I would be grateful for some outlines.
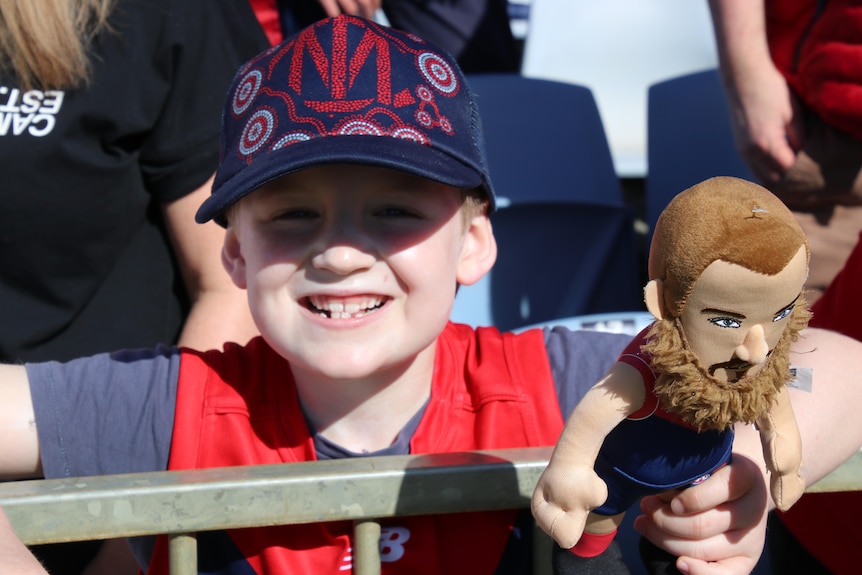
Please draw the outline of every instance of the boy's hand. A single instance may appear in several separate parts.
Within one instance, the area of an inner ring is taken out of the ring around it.
[[[589,512],[603,503],[607,498],[607,486],[598,476],[591,466],[557,463],[553,459],[540,477],[532,497],[531,508],[537,524],[556,541],[559,546],[567,549],[573,547],[579,540],[583,532]]]
[[[753,570],[762,552],[765,540],[768,496],[763,474],[754,462],[738,454],[734,454],[733,463],[721,469],[701,485],[677,492],[644,498],[641,504],[642,515],[635,519],[635,529],[655,544],[678,557],[676,565],[681,572],[689,575],[748,574]]]

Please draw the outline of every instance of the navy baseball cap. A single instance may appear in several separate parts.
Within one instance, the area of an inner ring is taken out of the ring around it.
[[[211,195],[195,214],[199,224],[214,219],[224,226],[223,210],[254,190],[278,177],[310,167],[336,163],[353,163],[391,168],[464,189],[481,188],[494,209],[494,195],[487,166],[480,120],[475,98],[454,58],[420,38],[358,17],[344,15],[319,21],[242,65],[231,85],[222,115],[221,156]]]

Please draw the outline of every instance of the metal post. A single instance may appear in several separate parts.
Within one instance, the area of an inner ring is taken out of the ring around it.
[[[195,534],[181,533],[181,534],[169,534],[169,571],[171,575],[198,575],[197,562],[197,544]]]
[[[354,521],[353,564],[353,575],[380,575],[381,569],[380,548],[379,543],[381,531],[381,527],[378,521],[373,519]]]

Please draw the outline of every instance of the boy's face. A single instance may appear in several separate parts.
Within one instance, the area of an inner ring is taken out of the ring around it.
[[[459,189],[397,171],[367,166],[341,164],[311,168],[282,177],[245,197],[234,211],[225,237],[224,265],[237,285],[248,290],[250,308],[264,338],[296,368],[333,379],[358,379],[407,367],[418,354],[430,349],[449,318],[457,283],[470,284],[478,280],[492,265],[497,251],[486,215],[478,216],[465,224],[461,214],[462,196]]]
[[[711,375],[732,383],[745,376],[756,374],[761,368],[768,354],[780,340],[807,276],[807,259],[805,247],[801,247],[795,256],[782,271],[775,275],[760,274],[742,266],[718,260],[709,265],[700,276],[690,294],[680,317],[684,332],[692,351]]]

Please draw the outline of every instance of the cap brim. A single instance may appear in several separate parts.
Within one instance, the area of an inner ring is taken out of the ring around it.
[[[493,204],[490,182],[485,181],[479,168],[466,164],[443,151],[408,140],[383,136],[350,135],[346,136],[330,136],[294,143],[278,150],[268,150],[255,157],[253,162],[228,179],[219,182],[218,176],[214,184],[213,193],[201,206],[194,217],[199,224],[213,219],[224,224],[220,216],[225,209],[264,184],[290,173],[314,166],[341,163],[369,165],[395,169],[463,189],[483,187],[489,199]]]

